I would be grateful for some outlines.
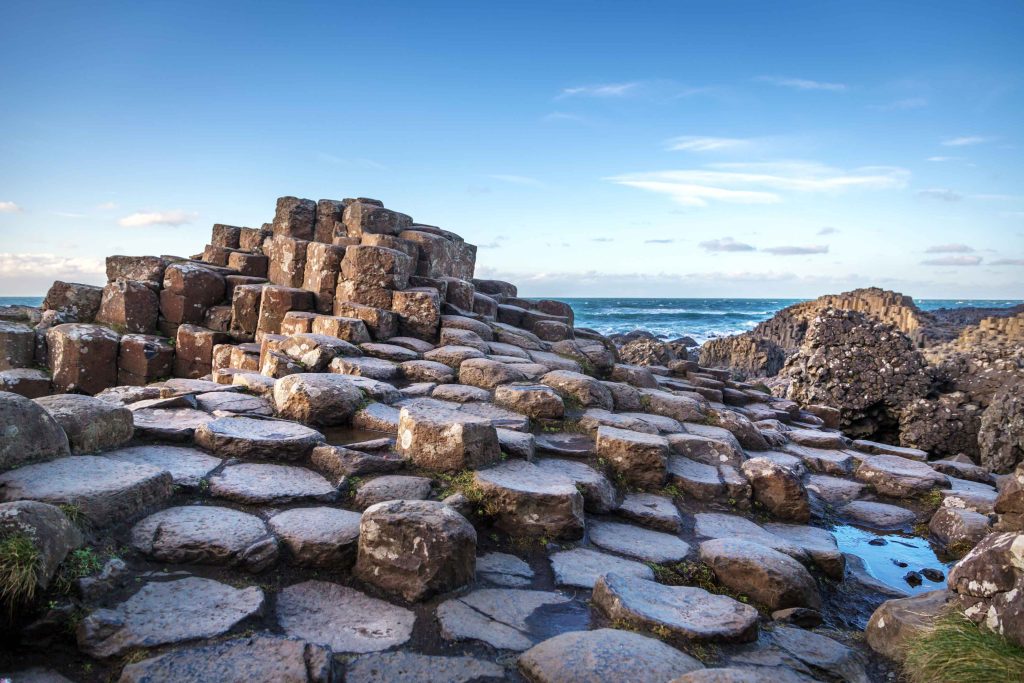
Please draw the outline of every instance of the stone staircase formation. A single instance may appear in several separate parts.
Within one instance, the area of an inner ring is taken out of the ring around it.
[[[219,225],[199,258],[110,256],[105,288],[55,282],[40,310],[8,309],[0,326],[0,543],[27,537],[36,549],[37,601],[11,605],[13,649],[0,658],[17,680],[78,681],[555,681],[876,680],[922,628],[920,615],[956,602],[989,627],[1024,634],[1021,612],[1011,597],[1024,587],[1024,570],[1005,571],[996,590],[977,595],[975,579],[1024,542],[1024,469],[1000,478],[960,457],[929,462],[928,452],[844,437],[835,407],[797,404],[687,359],[649,367],[619,363],[614,345],[594,331],[574,327],[572,309],[562,302],[523,300],[511,283],[473,278],[477,249],[449,231],[421,224],[370,199],[314,201],[279,198],[273,223],[258,229]],[[839,524],[906,533],[927,521],[932,539],[952,554],[975,550],[946,576],[934,567],[909,566],[908,582],[930,581],[931,592],[915,595],[872,578],[858,557],[842,551],[831,529]],[[83,554],[103,562],[101,571],[68,569]]]

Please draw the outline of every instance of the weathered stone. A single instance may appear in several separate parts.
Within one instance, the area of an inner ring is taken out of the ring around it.
[[[608,388],[596,379],[580,373],[564,370],[556,370],[546,374],[540,378],[540,383],[549,386],[565,399],[571,401],[580,406],[587,407],[591,406],[611,410],[615,407],[612,395]]]
[[[596,442],[598,456],[604,459],[615,472],[631,485],[647,488],[659,488],[665,483],[668,451],[668,441],[662,436],[602,426],[598,429]]]
[[[852,442],[853,448],[861,452],[876,455],[888,455],[901,457],[922,462],[926,462],[928,458],[927,452],[919,449],[896,446],[889,444],[885,444],[861,439]]]
[[[857,501],[849,502],[838,511],[845,517],[857,523],[876,529],[893,529],[907,526],[915,522],[916,516],[912,511],[898,506],[870,501]]]
[[[180,442],[192,440],[196,429],[214,420],[211,415],[203,411],[189,408],[166,409],[160,408],[141,408],[133,410],[133,419],[136,438],[144,438]]]
[[[141,520],[132,530],[131,538],[134,549],[159,561],[174,564],[210,564],[242,567],[253,572],[261,571],[275,562],[278,555],[278,545],[262,520],[252,515],[222,507],[193,505],[165,509]]]
[[[88,615],[77,627],[78,647],[93,657],[112,657],[136,647],[149,647],[222,635],[243,620],[261,614],[264,604],[263,592],[257,588],[236,589],[209,579],[191,577],[173,581],[147,583],[133,596],[113,609],[99,609]]]
[[[211,495],[245,504],[284,504],[294,502],[316,501],[331,502],[338,498],[338,490],[320,475],[304,468],[280,465],[243,463],[229,466],[210,478],[209,490]]]
[[[873,486],[879,493],[897,498],[923,494],[935,488],[947,485],[948,481],[947,477],[937,472],[926,464],[896,456],[886,455],[875,455],[862,460],[855,473],[857,479]]]
[[[196,488],[204,478],[221,464],[221,459],[209,455],[197,449],[184,447],[164,445],[146,445],[123,448],[106,452],[103,456],[113,460],[138,465],[144,465],[167,471],[172,475],[174,485],[186,488]]]
[[[920,594],[909,598],[888,600],[878,607],[872,615],[865,629],[865,634],[868,645],[876,652],[896,661],[904,661],[904,647],[914,642],[931,626],[936,618],[945,610],[949,593],[944,589]]]
[[[436,408],[412,406],[401,409],[398,431],[397,451],[413,463],[424,468],[448,471],[485,467],[500,460],[500,449],[495,428],[484,419],[459,412]]]
[[[508,587],[523,587],[530,584],[534,576],[534,572],[526,562],[514,555],[497,552],[493,552],[476,558],[476,572],[478,580],[486,580],[498,585]]]
[[[866,683],[870,680],[860,654],[856,651],[830,638],[804,629],[778,625],[771,630],[765,632],[758,643],[745,646],[730,657],[730,663],[772,667],[764,670],[771,680],[787,680],[778,677],[780,673],[798,671],[804,676],[791,676],[788,680],[817,680],[821,679],[854,683]]]
[[[819,568],[827,575],[832,578],[841,581],[845,574],[845,560],[832,533],[824,529],[805,525],[774,523],[766,523],[763,528],[768,532],[802,549]]]
[[[331,315],[318,315],[312,320],[311,333],[336,337],[354,344],[362,344],[370,341],[370,335],[366,325],[361,319],[353,317],[346,317]]]
[[[197,444],[219,455],[230,457],[271,459],[278,460],[297,460],[305,457],[318,445],[324,441],[323,435],[316,431],[298,424],[276,420],[267,420],[238,416],[221,418],[202,425],[196,429],[195,438]]]
[[[558,635],[535,646],[519,657],[519,667],[531,681],[538,683],[601,683],[608,681],[629,681],[633,683],[662,683],[687,673],[702,669],[703,665],[697,660],[656,639],[627,631],[611,629],[600,629],[591,631],[576,631]]]
[[[667,472],[670,480],[687,494],[699,500],[711,501],[719,498],[725,493],[725,486],[716,467],[703,464],[682,456],[673,455],[668,458],[667,465]]]
[[[994,395],[990,404],[986,407],[981,416],[978,433],[979,463],[992,471],[999,473],[1008,473],[1019,463],[1024,461],[1024,401],[1021,396],[1024,391],[1024,379],[1013,382],[1008,382]]]
[[[45,503],[27,500],[12,502],[0,503],[0,539],[7,539],[14,536],[22,536],[28,539],[36,552],[35,567],[35,581],[39,588],[46,589],[61,563],[69,552],[82,545],[83,539],[79,530],[58,507]],[[5,599],[9,608],[20,607],[10,603],[6,594]]]
[[[335,679],[332,670],[331,651],[327,648],[296,639],[264,634],[259,634],[213,644],[181,649],[124,666],[119,683],[152,683],[156,681],[222,681],[235,680],[250,683],[334,683]]]
[[[0,391],[0,424],[3,430],[3,438],[0,438],[0,471],[36,461],[51,460],[71,453],[68,438],[56,420],[36,402],[16,394]]]
[[[612,572],[621,575],[653,580],[654,574],[650,567],[643,563],[618,557],[586,548],[577,548],[552,554],[550,560],[555,579],[556,585],[591,589],[602,575]]]
[[[397,500],[425,500],[431,494],[431,480],[425,477],[390,475],[375,478],[362,484],[356,492],[352,505],[356,509],[362,511],[375,504],[381,502]]]
[[[305,423],[329,426],[348,423],[354,414],[362,405],[365,399],[363,393],[350,381],[342,376],[327,374],[301,373],[290,375],[277,380],[274,389],[274,399],[279,414],[283,417]]]
[[[449,366],[429,360],[412,360],[401,363],[400,369],[401,374],[407,381],[416,382],[431,382],[439,384],[446,384],[454,381],[456,375]],[[491,397],[485,392],[487,398]]]
[[[416,615],[411,611],[368,596],[354,589],[328,582],[312,580],[286,587],[278,595],[276,612],[279,623],[287,635],[328,646],[337,653],[362,653],[379,651],[404,644],[411,636]]]
[[[447,640],[459,641],[471,639],[480,640],[498,649],[522,651],[529,648],[540,639],[531,628],[531,617],[546,607],[561,605],[570,601],[569,597],[552,592],[525,590],[484,588],[444,601],[437,609],[437,617],[441,627],[441,635]]]
[[[968,510],[945,507],[941,507],[933,514],[929,524],[929,530],[932,536],[944,545],[948,549],[960,552],[974,546],[986,536],[991,529],[991,522],[987,516]]]
[[[647,579],[640,579],[609,572],[601,577],[594,586],[592,605],[613,622],[629,624],[647,631],[666,632],[678,638],[691,642],[749,642],[757,639],[759,615],[756,609],[726,596],[712,594],[701,588],[684,586],[666,586]]]
[[[552,388],[542,385],[520,384],[505,384],[494,389],[494,403],[500,406],[523,414],[535,419],[561,419],[564,414],[564,403],[561,397]]]
[[[366,234],[380,234],[397,235],[407,228],[412,224],[412,219],[407,215],[383,208],[379,203],[374,203],[361,199],[346,205],[343,214],[343,221],[347,231],[347,235],[353,237],[360,237]]]
[[[259,306],[258,322],[255,329],[257,341],[267,334],[278,334],[283,320],[286,314],[291,311],[310,311],[315,310],[315,301],[312,293],[302,289],[283,286],[265,286],[262,290]]]
[[[425,339],[433,339],[437,337],[441,314],[441,298],[436,289],[419,287],[394,292],[391,308],[399,317],[399,334]]]
[[[719,513],[696,513],[695,518],[694,534],[699,538],[726,539],[738,539],[753,542],[780,552],[805,563],[809,558],[807,552],[798,544],[766,530],[747,518],[736,515]]]
[[[334,570],[347,569],[355,562],[361,514],[330,507],[297,508],[276,514],[268,520],[268,524],[287,551],[289,560],[296,565]]]
[[[106,274],[108,282],[113,282],[119,279],[141,281],[153,286],[160,287],[163,281],[165,270],[168,264],[166,259],[155,256],[134,256],[112,255],[105,258]],[[221,246],[233,246],[228,243]]]
[[[681,561],[689,552],[690,546],[676,536],[639,527],[629,524],[591,520],[588,524],[588,533],[592,543],[603,549],[640,559],[646,562],[660,563]]]
[[[0,475],[0,497],[4,502],[23,499],[35,500],[56,505],[70,505],[76,507],[94,526],[103,527],[130,519],[148,507],[159,505],[171,496],[172,477],[168,472],[150,466],[130,464],[96,456],[70,456],[48,462],[25,466]],[[89,477],[81,476],[86,471]]]
[[[410,652],[396,651],[384,653],[363,655],[348,663],[345,674],[347,683],[390,683],[396,681],[407,683],[475,683],[481,680],[504,679],[505,673],[501,666],[493,662],[466,656],[430,656]]]
[[[98,325],[78,324],[61,324],[46,330],[49,364],[55,390],[62,393],[80,392],[94,394],[117,384],[117,362],[119,335],[110,329]]]
[[[52,392],[52,383],[49,374],[43,370],[31,368],[17,368],[8,370],[0,371],[0,392],[14,393],[30,399],[48,395]]]
[[[474,485],[482,492],[488,513],[495,517],[495,525],[509,533],[518,535],[573,539],[581,537],[583,532],[583,499],[571,478],[539,468],[531,463],[519,460],[511,460],[492,468],[478,471],[474,474]]]
[[[119,383],[140,386],[159,379],[168,377],[173,369],[176,348],[159,336],[131,334],[121,337],[117,362],[117,377]]]
[[[820,475],[811,475],[807,478],[806,489],[829,505],[837,506],[845,504],[859,497],[864,489],[864,485],[850,480],[835,477]]]
[[[53,310],[65,314],[70,321],[84,323],[92,322],[99,308],[102,296],[102,288],[96,286],[74,283],[69,283],[57,280],[48,291],[41,305],[44,311]]]
[[[648,493],[627,493],[617,511],[619,515],[644,526],[674,534],[681,530],[682,519],[677,508],[670,498]]]
[[[331,372],[335,373],[365,377],[382,381],[397,380],[401,373],[399,364],[378,358],[362,357],[338,357],[332,361],[329,368]]]
[[[314,235],[314,228],[317,206],[312,200],[287,196],[278,198],[273,223],[273,234],[305,240],[312,240]]]
[[[821,598],[815,581],[802,565],[790,557],[770,548],[748,540],[724,538],[713,539],[700,544],[700,559],[711,567],[718,581],[732,590],[743,593],[773,609],[792,607],[805,607],[821,610]]]
[[[483,352],[471,346],[451,345],[443,345],[429,351],[424,354],[424,359],[441,363],[456,369],[466,360],[477,358],[483,358]]]
[[[159,305],[158,295],[145,283],[129,280],[117,280],[106,285],[104,289],[99,310],[95,318],[96,322],[108,325],[124,332],[145,334],[153,332],[156,328]]]
[[[738,443],[734,444],[729,441],[716,439],[694,434],[684,433],[686,434],[671,434],[667,437],[671,451],[688,458],[708,465],[729,464],[738,466],[744,461],[744,454]]]
[[[745,461],[740,469],[750,483],[754,499],[775,516],[781,519],[805,522],[810,518],[810,509],[807,492],[798,476],[788,469],[766,458],[759,457]]]
[[[583,496],[585,511],[601,515],[610,512],[618,508],[617,494],[615,488],[606,476],[584,463],[572,460],[553,458],[546,458],[535,461],[535,466],[541,470],[552,474],[569,478]]]
[[[61,394],[34,399],[42,407],[56,420],[67,436],[73,454],[89,453],[117,447],[131,440],[134,430],[132,413],[126,408],[109,403],[93,397],[75,394]]]
[[[264,243],[263,249],[269,260],[268,264],[267,277],[273,284],[288,287],[301,288],[304,283],[307,254],[310,241],[290,237],[280,234],[276,234]]]
[[[0,372],[16,368],[29,368],[33,363],[35,348],[35,332],[25,324],[4,321],[0,320]]]

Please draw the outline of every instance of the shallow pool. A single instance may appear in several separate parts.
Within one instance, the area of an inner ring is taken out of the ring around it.
[[[944,588],[946,574],[953,563],[941,561],[927,539],[890,532],[875,532],[848,525],[839,525],[831,530],[841,551],[861,557],[869,574],[883,583],[911,594],[915,594]],[[903,578],[911,571],[921,574],[923,569],[933,569],[942,573],[943,579],[936,581],[922,575],[920,585],[912,585]]]

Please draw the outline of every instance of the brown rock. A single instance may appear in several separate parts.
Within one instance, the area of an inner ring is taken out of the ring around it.
[[[256,331],[257,340],[268,334],[279,334],[281,323],[288,312],[293,310],[304,311],[314,310],[315,304],[312,293],[302,289],[279,286],[267,286],[263,288]]]
[[[42,303],[41,307],[44,311],[54,310],[64,314],[66,320],[85,323],[92,322],[98,312],[102,296],[102,288],[94,286],[60,281],[55,281],[48,292]]]
[[[178,377],[198,378],[208,374],[212,371],[213,352],[214,346],[228,342],[229,338],[226,334],[194,325],[184,324],[178,328],[175,347],[174,374]]]
[[[299,288],[303,286],[309,241],[291,238],[280,234],[276,234],[264,244],[264,250],[269,259],[267,277],[273,284],[289,287]]]
[[[55,390],[62,392],[80,392],[93,394],[117,384],[117,360],[120,335],[110,329],[97,325],[71,323],[58,325],[49,329],[46,334],[50,366]]]
[[[750,483],[754,500],[764,506],[771,514],[780,519],[804,522],[810,519],[810,509],[808,495],[799,477],[789,469],[767,458],[758,457],[743,462],[740,470]]]
[[[273,225],[273,235],[302,240],[312,240],[314,236],[314,228],[317,206],[312,200],[289,197],[278,197]]]
[[[106,257],[106,271],[108,283],[119,279],[132,280],[144,282],[155,288],[161,288],[164,277],[164,272],[168,264],[165,258],[154,256],[129,256],[116,255]]]
[[[328,243],[310,242],[307,248],[304,276],[302,287],[313,292],[316,300],[316,310],[322,313],[329,314],[332,310],[342,259],[345,253],[345,248]]]

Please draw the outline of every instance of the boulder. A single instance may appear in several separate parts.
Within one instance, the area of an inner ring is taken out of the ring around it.
[[[279,414],[288,419],[310,424],[330,426],[349,423],[357,410],[363,406],[365,399],[364,394],[351,381],[341,376],[329,374],[297,373],[278,379],[274,386],[274,400]]]
[[[35,349],[35,334],[33,329],[24,324],[0,320],[0,371],[4,371],[19,368],[28,368],[33,364]]]
[[[1019,463],[1024,461],[1024,380],[1007,385],[994,395],[991,402],[982,413],[978,435],[978,443],[981,465],[994,472],[1001,473],[1008,473]]]
[[[968,510],[946,507],[940,507],[931,517],[928,527],[931,535],[946,547],[948,551],[959,553],[973,547],[985,537],[991,531],[991,522],[988,516]]]
[[[991,533],[975,546],[949,573],[947,579],[948,587],[958,595],[961,609],[968,617],[985,628],[1003,636],[1009,641],[1019,646],[1024,646],[1024,603],[1020,599],[1024,586],[1024,533]]]
[[[604,426],[600,426],[597,433],[597,455],[608,463],[611,468],[629,484],[644,488],[659,488],[664,484],[667,470],[668,442],[665,437]]]
[[[147,334],[154,332],[156,328],[159,309],[159,299],[157,293],[145,283],[131,280],[118,279],[107,284],[103,291],[100,307],[95,318],[96,322],[111,326],[124,332]]]
[[[131,410],[93,397],[74,394],[60,394],[35,399],[59,424],[67,436],[73,454],[89,453],[115,448],[131,440],[134,432],[133,417]]]
[[[195,430],[195,439],[197,444],[219,455],[229,457],[281,460],[297,460],[307,457],[312,449],[324,441],[323,435],[307,427],[291,422],[237,416],[220,418],[201,425]]]
[[[887,600],[874,611],[865,629],[866,640],[871,649],[895,661],[902,662],[904,658],[904,648],[926,632],[945,609],[950,595],[944,588],[906,598]]]
[[[487,513],[495,518],[495,525],[509,533],[517,535],[572,539],[580,538],[583,533],[583,498],[572,479],[521,460],[511,460],[494,467],[474,473],[474,487],[479,490]]]
[[[27,539],[36,552],[35,569],[35,582],[39,589],[46,589],[61,563],[70,552],[83,544],[82,534],[59,507],[45,503],[28,500],[0,503],[0,541],[17,536]],[[18,607],[9,601],[18,596],[8,595],[5,591],[4,600],[9,608]]]
[[[760,457],[747,460],[742,464],[741,471],[750,484],[754,500],[766,508],[771,514],[780,519],[804,522],[810,519],[810,507],[807,492],[799,477],[790,470],[769,459]]]
[[[335,570],[347,569],[353,565],[356,557],[361,515],[354,512],[328,507],[302,507],[281,512],[269,518],[268,524],[286,551],[289,561],[299,566]]]
[[[401,408],[398,430],[397,451],[415,465],[429,469],[448,471],[485,467],[500,460],[500,451],[496,429],[486,420],[472,415],[445,409],[426,406],[410,406]]]
[[[700,559],[711,567],[719,583],[735,591],[743,593],[774,610],[790,607],[806,607],[820,611],[822,604],[817,585],[803,565],[787,555],[749,540],[730,538],[720,538],[700,543]]]
[[[857,479],[873,486],[875,490],[882,494],[898,498],[923,494],[935,488],[948,486],[948,477],[935,471],[929,465],[897,456],[877,455],[862,459],[855,473]]]
[[[94,320],[99,308],[102,297],[102,288],[96,286],[59,281],[55,281],[47,293],[41,305],[44,311],[56,311],[65,315],[65,319],[77,322],[88,323]]]
[[[94,394],[117,384],[117,363],[119,335],[111,329],[97,325],[68,323],[54,326],[46,330],[49,364],[55,390],[62,393],[80,392]]]
[[[615,407],[611,392],[600,381],[583,374],[566,370],[554,370],[540,377],[540,383],[550,387],[566,400],[578,406],[587,407],[596,407],[611,410]]]
[[[32,462],[49,460],[70,454],[69,439],[55,418],[34,401],[19,395],[7,392],[0,392],[0,425],[3,425],[3,437],[0,441],[0,471],[8,469]]]
[[[548,386],[528,384],[505,384],[494,389],[494,401],[496,405],[518,412],[535,419],[561,419],[564,414],[564,402],[560,395]]]

